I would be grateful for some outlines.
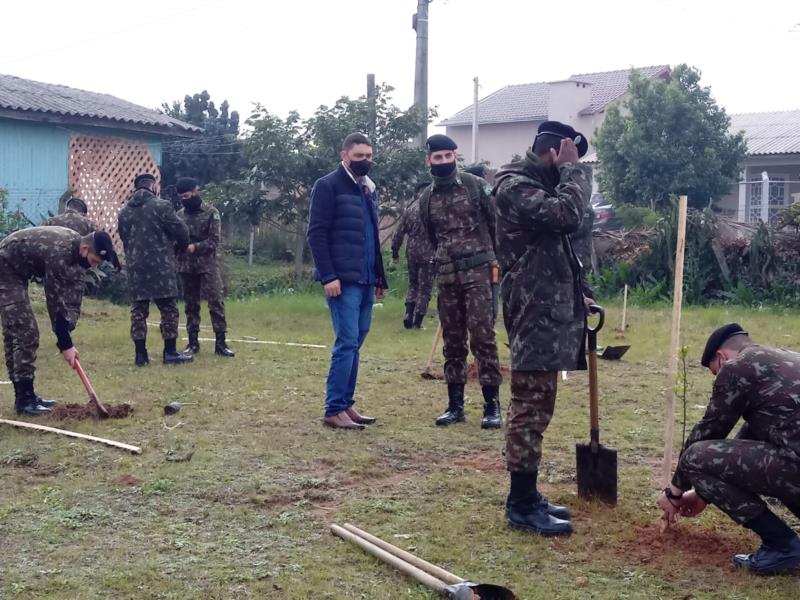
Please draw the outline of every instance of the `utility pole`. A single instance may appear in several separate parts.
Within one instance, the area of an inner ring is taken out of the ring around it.
[[[427,136],[428,88],[428,5],[432,0],[417,0],[417,11],[412,20],[413,28],[417,33],[416,47],[414,101],[414,105],[420,108],[425,113],[425,123],[422,125],[417,143],[420,147],[424,146]]]
[[[472,137],[472,160],[473,164],[478,164],[478,140],[479,118],[479,79],[476,75],[473,80],[474,84],[473,105]]]
[[[367,93],[368,115],[368,136],[373,143],[375,143],[376,125],[376,99],[375,74],[367,74]]]

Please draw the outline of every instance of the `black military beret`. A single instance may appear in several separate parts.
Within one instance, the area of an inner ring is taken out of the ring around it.
[[[749,335],[738,323],[730,323],[719,328],[712,333],[709,337],[702,356],[701,361],[702,366],[708,367],[711,361],[721,346],[730,338],[737,335]]]
[[[181,193],[190,192],[194,190],[199,184],[197,180],[193,178],[189,177],[182,177],[177,180],[176,189],[177,193]]]
[[[104,260],[110,263],[119,271],[121,267],[110,236],[106,231],[98,231],[93,234],[92,239],[93,251]]]
[[[577,147],[579,157],[584,156],[588,150],[588,141],[585,135],[578,132],[572,127],[566,124],[556,121],[546,121],[541,123],[538,129],[537,137],[541,135],[548,135],[562,139],[572,139],[575,143]]]
[[[448,136],[441,134],[436,134],[429,137],[426,142],[426,150],[428,154],[431,154],[438,151],[453,150],[457,150],[457,144]]]
[[[134,187],[138,189],[140,187],[148,185],[155,182],[156,178],[154,175],[146,173],[147,174],[142,174],[137,176],[134,181]]]
[[[66,203],[67,208],[75,210],[85,215],[87,214],[88,208],[84,200],[80,198],[75,197],[71,197]]]

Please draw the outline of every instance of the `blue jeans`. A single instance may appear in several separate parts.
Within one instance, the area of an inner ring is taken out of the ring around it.
[[[340,297],[326,298],[331,313],[333,329],[336,338],[332,350],[331,363],[327,381],[325,407],[325,416],[333,416],[351,407],[354,403],[353,397],[357,380],[360,349],[368,333],[371,323],[374,294],[374,285],[342,284]]]

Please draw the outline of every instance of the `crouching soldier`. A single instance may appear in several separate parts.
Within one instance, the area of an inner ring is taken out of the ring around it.
[[[76,232],[60,226],[42,226],[16,231],[0,241],[0,316],[2,324],[6,366],[15,391],[15,406],[17,414],[36,416],[48,412],[55,402],[43,399],[36,394],[34,387],[35,366],[39,341],[39,331],[28,293],[28,282],[37,277],[43,281],[47,308],[58,347],[67,363],[74,367],[78,352],[72,343],[71,334],[79,318],[84,286],[84,274],[86,270],[107,261],[120,268],[109,234],[101,231],[83,237]]]
[[[740,525],[755,532],[763,542],[754,553],[733,556],[734,564],[757,574],[774,574],[790,571],[800,566],[800,538],[784,521],[770,510],[761,496],[777,498],[800,519],[800,362],[800,353],[755,344],[737,323],[719,328],[709,338],[700,362],[716,376],[711,397],[703,419],[696,425],[687,439],[671,484],[660,496],[658,503],[668,521],[673,521],[678,514],[689,517],[700,515],[708,504],[715,505]],[[734,440],[726,438],[741,417],[744,423]]]

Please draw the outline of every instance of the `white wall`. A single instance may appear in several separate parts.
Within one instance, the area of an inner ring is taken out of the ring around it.
[[[540,122],[524,122],[480,125],[478,132],[478,153],[480,161],[488,161],[491,168],[497,168],[509,162],[514,154],[524,155],[526,150],[532,145]],[[447,126],[446,134],[454,140],[458,146],[458,152],[464,159],[467,164],[473,163],[471,146],[472,142],[472,129],[470,125],[464,126]]]

